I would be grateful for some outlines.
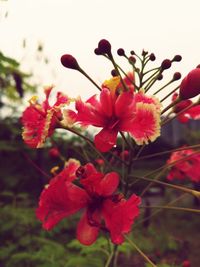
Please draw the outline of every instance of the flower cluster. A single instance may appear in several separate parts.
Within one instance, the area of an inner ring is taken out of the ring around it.
[[[184,180],[187,178],[192,181],[198,183],[196,182],[200,182],[200,174],[199,170],[200,162],[200,152],[195,152],[195,151],[191,149],[187,149],[187,147],[185,147],[185,149],[178,151],[173,152],[167,162],[169,164],[173,164],[168,174],[167,179],[170,180],[176,180],[174,179],[180,180]]]
[[[90,245],[95,242],[100,231],[110,235],[111,241],[115,244],[121,244],[124,240],[124,235],[130,232],[135,219],[139,214],[139,207],[141,200],[132,190],[132,173],[133,157],[136,153],[136,160],[144,146],[156,140],[160,135],[161,126],[166,122],[161,115],[169,110],[176,115],[181,122],[200,118],[200,109],[199,100],[193,103],[189,98],[197,96],[200,92],[200,69],[196,68],[190,72],[172,92],[166,96],[170,97],[174,92],[172,103],[163,109],[163,102],[165,98],[159,100],[157,94],[168,85],[179,80],[182,75],[178,72],[174,73],[173,78],[154,93],[149,93],[155,83],[162,80],[164,71],[171,67],[172,63],[181,61],[181,56],[177,55],[172,59],[164,59],[158,67],[146,70],[147,63],[156,59],[155,55],[143,50],[141,56],[132,51],[128,57],[122,47],[116,52],[128,61],[131,70],[127,73],[117,64],[113,56],[111,44],[107,40],[102,39],[95,50],[96,55],[103,56],[111,62],[114,68],[111,72],[111,77],[99,85],[81,68],[77,61],[72,55],[66,54],[61,57],[61,62],[64,67],[78,71],[88,79],[99,90],[98,94],[93,95],[85,101],[80,98],[70,98],[58,92],[55,104],[50,106],[49,99],[52,87],[48,87],[44,91],[47,98],[40,104],[35,97],[31,98],[29,107],[26,108],[22,115],[23,132],[22,136],[26,144],[32,148],[39,148],[43,146],[47,138],[51,138],[56,128],[61,128],[73,132],[88,142],[94,151],[94,156],[89,159],[86,154],[86,161],[82,166],[76,159],[71,159],[65,162],[63,170],[56,175],[57,167],[51,171],[54,176],[42,192],[36,213],[37,217],[42,223],[44,229],[50,230],[54,227],[63,219],[79,211],[84,211],[77,227],[77,238],[82,244]],[[200,181],[198,168],[200,161],[200,154],[193,155],[193,151],[189,149],[174,152],[168,162],[172,167],[168,177],[169,181],[175,178],[182,179],[186,176],[195,182]],[[99,132],[91,139],[84,135],[85,128],[90,126],[100,128]],[[49,155],[53,158],[63,158],[59,150],[55,147],[49,150]],[[187,155],[189,160],[180,163],[176,161]],[[117,161],[122,164],[122,168],[113,164]],[[117,137],[121,137],[122,145]],[[139,59],[140,67],[136,65]],[[70,103],[75,106],[69,108]],[[94,164],[98,165],[96,169]]]

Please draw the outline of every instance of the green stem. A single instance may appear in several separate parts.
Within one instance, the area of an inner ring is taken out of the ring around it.
[[[125,235],[124,236],[125,238],[133,248],[137,250],[137,251],[145,260],[147,262],[153,267],[157,267],[148,257],[144,252],[142,252],[140,248],[129,238]]]
[[[144,221],[148,220],[156,215],[162,211],[161,207],[160,209],[159,209],[154,212],[149,216],[141,220],[138,221],[134,224],[134,228],[135,227],[142,224]],[[166,204],[165,206],[168,206],[177,202],[186,196],[188,195],[185,193],[184,193],[178,197],[175,199],[174,199]]]

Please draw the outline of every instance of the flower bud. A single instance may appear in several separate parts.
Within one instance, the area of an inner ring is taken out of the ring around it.
[[[173,76],[173,80],[175,81],[180,79],[181,77],[181,73],[179,72],[175,72]]]
[[[143,48],[142,52],[142,56],[145,57],[148,53],[148,51],[145,51]]]
[[[162,71],[171,67],[171,60],[167,59],[163,60],[163,62],[161,64],[161,69]]]
[[[61,62],[63,66],[67,68],[76,70],[80,70],[80,68],[77,61],[72,55],[66,54],[61,57]]]
[[[99,52],[102,54],[106,54],[111,55],[111,46],[110,42],[105,39],[103,39],[99,41],[98,46]]]
[[[151,53],[149,57],[149,58],[151,61],[155,61],[156,57],[155,57],[154,53]]]
[[[111,75],[114,77],[118,76],[118,74],[116,70],[114,68],[111,72]]]
[[[95,47],[94,52],[96,55],[101,55],[101,53],[99,49],[100,48],[96,48]]]
[[[130,52],[131,55],[135,55],[135,53],[132,49]]]
[[[182,56],[180,55],[175,55],[173,59],[171,60],[174,62],[180,62],[182,60]]]
[[[133,64],[135,64],[136,60],[136,58],[132,56],[129,57],[129,62]]]
[[[192,98],[200,94],[200,68],[196,68],[194,69],[188,73],[188,74],[182,81],[180,85],[180,89],[179,94],[181,99],[187,99]]]
[[[119,48],[117,51],[117,54],[120,56],[125,56],[125,52],[123,48]]]
[[[157,78],[157,80],[162,80],[163,79],[163,75],[160,73]]]

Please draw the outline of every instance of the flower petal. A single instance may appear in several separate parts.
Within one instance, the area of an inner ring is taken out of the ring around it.
[[[159,135],[160,137],[160,116],[156,109],[155,105],[153,104],[141,103],[137,103],[136,108],[136,112],[134,120],[128,124],[124,125],[125,130],[129,131],[135,141],[138,145],[146,144],[150,141],[154,141]]]
[[[135,219],[139,214],[139,211],[138,206],[141,202],[140,198],[135,195],[132,195],[127,201],[123,198],[117,202],[110,199],[105,200],[102,211],[102,214],[104,218],[106,227],[107,227],[110,232],[112,242],[116,244],[121,244],[124,240],[123,234],[130,232],[133,223]]]
[[[74,174],[77,164],[78,163],[70,161],[68,167],[63,171],[56,176],[51,180],[49,185],[43,190],[40,197],[39,206],[36,211],[37,218],[43,223],[43,229],[49,230],[55,226],[59,221],[68,216],[76,212],[87,205],[89,197],[85,190],[71,183],[74,178]]]
[[[97,193],[102,196],[108,196],[113,194],[113,192],[115,192],[118,186],[119,182],[119,176],[116,172],[113,172],[106,174],[102,180],[100,182],[97,189],[96,190]]]
[[[77,233],[76,235],[78,240],[84,245],[89,245],[93,244],[96,240],[99,232],[99,227],[93,226],[92,227],[88,220],[88,211],[86,211],[83,215],[78,224],[77,229]]]
[[[110,150],[116,143],[117,135],[118,132],[114,130],[108,130],[104,128],[95,136],[94,141],[95,145],[98,150],[102,152],[106,152]]]

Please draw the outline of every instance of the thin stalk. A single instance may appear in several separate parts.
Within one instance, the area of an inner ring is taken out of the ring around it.
[[[178,86],[175,88],[162,99],[159,101],[162,102],[175,92],[180,86]]]
[[[196,213],[200,213],[200,210],[198,209],[194,209],[182,207],[172,206],[166,206],[154,205],[152,206],[140,206],[140,208],[146,208],[144,209],[148,208],[152,208],[165,209],[175,210],[180,211],[184,211]]]
[[[135,227],[141,224],[145,221],[153,217],[159,213],[163,211],[162,210],[161,208],[155,211],[149,216],[141,220],[137,221],[134,225],[134,227]],[[189,194],[186,193],[181,194],[179,197],[178,197],[175,199],[174,199],[166,204],[165,206],[168,206],[177,202]]]
[[[142,252],[140,248],[128,237],[126,236],[128,235],[124,235],[125,238],[134,249],[136,249],[136,250],[145,260],[147,262],[153,267],[157,267],[148,257],[144,252]]]
[[[176,185],[164,182],[163,182],[156,180],[145,177],[135,176],[133,177],[137,178],[147,181],[154,183],[155,183],[166,186],[167,187],[179,190],[184,192],[187,193],[191,194],[196,197],[200,198],[200,191],[189,189],[191,188],[188,188]]]
[[[144,195],[152,185],[154,183],[152,182],[148,184],[144,189],[140,195],[140,197],[143,197]],[[154,179],[154,180],[158,180],[164,173],[166,170],[167,169],[163,169],[162,171],[158,173]]]
[[[135,158],[131,161],[135,161],[147,159],[159,156],[166,154],[172,153],[172,152],[185,150],[190,149],[200,148],[200,144],[196,144],[198,145],[195,145],[184,147],[179,148],[171,150],[169,150],[161,152],[156,153],[149,155],[144,156],[137,158]]]
[[[142,86],[149,81],[149,84],[150,84],[152,80],[151,79],[160,72],[160,69],[158,68],[156,68],[149,71],[157,70],[152,74],[142,83]],[[142,75],[145,75],[149,72],[147,72]],[[147,87],[148,85],[148,84],[146,85]]]
[[[151,80],[150,81],[147,85],[146,85],[144,89],[145,89],[145,92],[147,92],[153,85],[157,80],[158,76],[159,78],[160,72],[160,68],[157,75],[155,75],[155,77]]]
[[[165,108],[162,110],[161,114],[163,114],[168,110],[174,106],[181,101],[178,97],[176,100],[171,103]]]
[[[73,129],[63,125],[60,122],[60,124],[62,128],[67,130],[77,135],[85,140],[92,148],[98,155],[99,156],[104,160],[111,169],[113,169],[112,165],[109,162],[102,154],[101,152],[97,150],[93,143],[89,138],[85,136]]]
[[[177,117],[181,114],[188,110],[189,109],[197,104],[198,103],[192,103],[184,109],[177,113],[176,116],[175,116],[163,121],[161,124],[162,127],[164,125],[171,121]]]
[[[84,70],[80,68],[79,70],[92,84],[96,86],[99,91],[101,91],[102,90],[100,86],[97,84],[96,83]]]
[[[152,94],[155,95],[161,91],[163,89],[169,85],[173,82],[174,82],[174,79],[170,80],[167,84],[164,85],[160,88],[154,93]]]

